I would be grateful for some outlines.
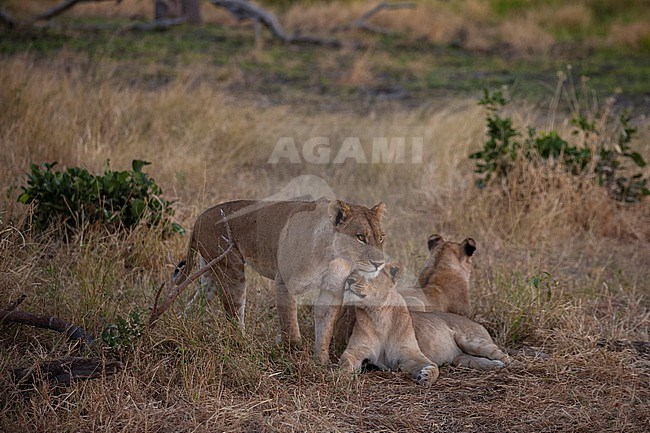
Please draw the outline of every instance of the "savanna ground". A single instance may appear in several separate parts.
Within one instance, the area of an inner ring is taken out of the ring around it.
[[[10,370],[79,351],[61,335],[20,326],[3,326],[0,331],[0,431],[153,431],[646,431],[650,421],[650,204],[620,205],[599,187],[559,171],[522,166],[517,177],[478,191],[469,154],[479,149],[485,137],[484,111],[477,104],[482,88],[507,86],[516,103],[508,110],[516,124],[552,128],[570,138],[572,110],[607,106],[606,98],[615,96],[614,111],[630,107],[638,135],[631,145],[649,159],[650,18],[644,1],[421,1],[417,10],[396,11],[377,16],[373,22],[399,33],[384,36],[348,31],[336,37],[364,41],[365,49],[285,46],[266,35],[263,46],[256,46],[250,25],[239,25],[206,3],[204,27],[181,26],[165,32],[116,32],[114,28],[149,15],[149,2],[125,1],[120,4],[84,5],[57,19],[56,25],[0,33],[0,256],[0,287],[4,309],[23,292],[28,296],[20,309],[63,317],[99,337],[105,325],[151,305],[157,286],[171,275],[168,252],[182,257],[188,236],[166,236],[144,225],[120,236],[89,226],[63,237],[60,230],[36,232],[31,225],[29,209],[16,201],[31,163],[58,161],[61,166],[82,166],[101,174],[108,158],[115,169],[127,169],[134,158],[153,162],[145,169],[176,202],[176,220],[189,228],[202,209],[228,199],[270,197],[304,174],[345,200],[370,205],[382,200],[388,205],[386,252],[416,274],[426,255],[426,236],[437,231],[456,241],[471,236],[478,242],[472,291],[475,317],[513,357],[513,364],[503,371],[487,373],[444,367],[432,388],[420,388],[399,373],[370,372],[350,377],[311,362],[309,310],[301,318],[307,341],[304,349],[289,353],[274,343],[277,329],[272,283],[250,273],[248,333],[242,337],[215,304],[186,317],[168,313],[130,347],[114,350],[101,344],[81,350],[81,354],[122,360],[125,368],[115,376],[55,388],[44,384],[24,389],[11,383]],[[358,137],[371,160],[372,138],[406,137],[406,164],[326,163],[267,163],[279,138],[292,137],[299,148],[310,137],[329,137],[333,158],[346,137]],[[327,35],[329,29],[358,17],[373,2],[268,2],[288,30]],[[2,2],[15,16],[28,15],[48,2]],[[423,161],[410,163],[409,145],[416,136],[424,139]],[[558,70],[569,76],[561,91],[556,91]],[[81,28],[90,24],[106,26],[94,31]]]

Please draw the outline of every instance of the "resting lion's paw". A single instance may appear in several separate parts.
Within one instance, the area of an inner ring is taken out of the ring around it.
[[[416,382],[420,385],[426,386],[430,386],[432,383],[436,381],[439,375],[439,368],[435,365],[428,365],[423,367],[417,377]]]

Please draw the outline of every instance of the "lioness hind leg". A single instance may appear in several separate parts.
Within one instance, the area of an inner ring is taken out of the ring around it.
[[[477,356],[475,357],[487,358],[490,360],[497,360],[504,364],[510,364],[510,357],[490,340],[480,337],[472,337],[462,334],[456,334],[455,339],[456,343],[461,350],[467,354]]]
[[[481,370],[495,370],[500,369],[505,367],[504,361],[496,360],[492,360],[487,358],[470,355],[466,354],[463,354],[458,356],[453,360],[452,365],[457,366]]]
[[[289,292],[285,284],[278,275],[275,280],[276,286],[276,306],[280,323],[281,334],[280,335],[280,341],[288,343],[291,346],[299,346],[301,338],[297,317],[297,304],[295,299]]]

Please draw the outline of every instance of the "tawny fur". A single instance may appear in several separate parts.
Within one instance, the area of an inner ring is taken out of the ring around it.
[[[476,249],[475,241],[469,237],[460,243],[445,241],[441,236],[434,234],[428,238],[429,255],[421,272],[418,280],[420,287],[400,292],[408,296],[416,296],[424,306],[410,302],[411,315],[417,339],[422,352],[438,365],[449,364],[485,370],[502,368],[510,362],[508,355],[498,348],[484,327],[468,318],[471,312],[470,293],[470,279],[472,268],[472,257]]]
[[[398,287],[399,292],[404,296],[411,311],[441,311],[454,313],[469,317],[471,313],[471,305],[469,291],[472,266],[472,256],[476,248],[474,239],[468,238],[461,243],[445,241],[441,236],[434,234],[428,238],[429,255],[419,276],[417,287]]]
[[[509,356],[496,346],[486,329],[466,316],[471,310],[469,294],[471,269],[471,259],[476,247],[474,241],[469,238],[461,243],[447,242],[438,235],[433,235],[427,240],[430,254],[420,274],[421,287],[398,287],[399,292],[407,306],[412,324],[419,347],[425,356],[439,366],[445,364],[488,370],[502,368],[510,362]],[[337,341],[345,341],[351,329],[356,329],[355,320],[359,320],[359,314],[353,315],[348,313],[337,322]],[[384,284],[383,290],[388,290],[390,284],[384,278],[368,281],[370,287]],[[391,320],[404,321],[400,316],[406,315],[400,308],[390,313]],[[380,290],[381,286],[373,289]]]
[[[439,374],[437,366],[423,354],[419,347],[406,303],[396,290],[395,283],[401,272],[401,264],[392,261],[375,278],[368,278],[358,271],[353,272],[346,281],[346,290],[344,296],[344,304],[353,306],[356,320],[348,345],[340,360],[341,368],[350,371],[359,371],[365,361],[385,369],[400,370],[406,372],[420,384],[428,386],[436,380]]]
[[[297,301],[309,302],[314,305],[315,336],[314,357],[322,363],[329,361],[329,347],[335,322],[339,314],[343,296],[343,283],[354,267],[370,272],[379,270],[384,264],[381,219],[386,207],[382,202],[371,209],[337,200],[320,199],[316,201],[282,201],[278,202],[243,200],[224,203],[210,208],[197,218],[189,243],[185,266],[176,280],[178,284],[190,274],[198,253],[202,262],[208,262],[226,249],[226,228],[222,214],[227,218],[234,245],[232,252],[205,275],[212,290],[216,290],[227,313],[244,327],[246,295],[245,263],[260,274],[275,281],[276,299],[283,339],[291,344],[298,344],[301,338],[297,320]]]

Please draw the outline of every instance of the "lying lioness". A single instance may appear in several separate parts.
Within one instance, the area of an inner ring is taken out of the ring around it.
[[[405,295],[403,302],[407,303],[411,321],[419,347],[423,354],[437,365],[449,364],[486,370],[502,368],[511,361],[509,357],[495,345],[486,329],[481,325],[462,315],[449,312],[449,310],[469,314],[471,307],[469,300],[469,282],[471,270],[471,257],[476,249],[475,242],[471,239],[466,239],[462,243],[446,242],[440,235],[433,235],[427,240],[430,254],[420,275],[419,281],[423,287],[398,287],[399,293]],[[393,285],[385,279],[365,280],[366,290],[379,291],[392,290]],[[400,323],[404,321],[404,310],[401,306],[394,311],[388,312],[390,308],[376,309],[376,314],[385,314]],[[351,325],[354,333],[357,328],[353,316],[351,320],[340,319],[336,326],[348,329],[337,329],[338,333],[343,338]],[[357,312],[356,321],[360,317]]]
[[[409,302],[413,324],[420,348],[428,357],[438,365],[449,363],[454,365],[486,370],[502,368],[511,361],[509,357],[496,346],[485,328],[467,317],[471,311],[469,291],[472,257],[476,249],[476,242],[470,237],[459,243],[445,241],[440,235],[434,234],[427,239],[429,254],[418,280],[420,287],[404,290],[400,293],[416,296],[422,302],[422,306]]]
[[[178,285],[190,274],[198,253],[204,264],[223,253],[228,248],[226,224],[227,220],[234,246],[225,259],[217,263],[207,275],[213,290],[217,290],[227,314],[238,320],[243,329],[246,295],[246,286],[244,264],[248,265],[262,275],[275,281],[276,289],[276,302],[282,330],[281,337],[296,345],[301,339],[297,319],[297,297],[302,296],[314,305],[315,332],[314,357],[323,364],[329,362],[329,349],[333,328],[342,304],[344,281],[354,267],[369,273],[377,273],[384,265],[383,246],[384,234],[381,224],[386,205],[380,203],[371,209],[337,200],[320,199],[316,201],[236,201],[221,204],[209,209],[199,216],[193,228],[184,267],[179,264],[175,281]]]
[[[340,359],[341,368],[351,371],[359,371],[364,362],[386,369],[397,369],[407,372],[420,384],[429,385],[437,379],[439,373],[436,365],[422,353],[416,340],[412,323],[405,301],[397,291],[395,285],[402,272],[401,265],[397,262],[390,262],[375,278],[369,278],[359,271],[354,271],[345,282],[344,305],[354,306],[356,321],[346,349]]]

